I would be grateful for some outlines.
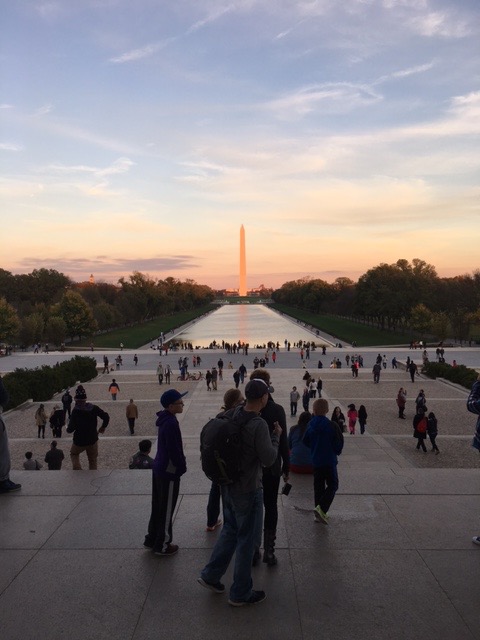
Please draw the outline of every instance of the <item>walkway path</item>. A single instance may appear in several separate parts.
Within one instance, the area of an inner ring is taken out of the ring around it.
[[[100,442],[100,471],[72,472],[68,461],[58,473],[14,471],[12,477],[23,484],[21,492],[0,496],[0,614],[2,639],[11,640],[54,640],[68,636],[69,640],[140,640],[166,638],[200,640],[223,637],[235,640],[251,636],[261,640],[356,640],[420,638],[424,640],[480,640],[480,549],[471,543],[471,536],[480,533],[479,457],[469,446],[475,420],[465,409],[466,391],[421,378],[413,386],[402,371],[385,370],[379,385],[373,385],[369,368],[361,372],[359,380],[352,380],[347,370],[321,370],[325,391],[331,405],[364,401],[370,414],[368,435],[348,437],[339,467],[340,489],[332,507],[329,527],[313,522],[311,477],[294,477],[291,495],[279,498],[278,566],[270,569],[263,565],[254,570],[254,586],[267,590],[267,601],[257,607],[234,609],[227,605],[225,596],[208,593],[195,580],[219,533],[205,533],[208,482],[200,470],[198,447],[200,428],[218,410],[224,390],[231,385],[226,373],[217,393],[207,391],[204,383],[174,383],[180,389],[189,389],[181,422],[189,472],[183,477],[173,533],[181,551],[174,558],[155,558],[142,547],[150,504],[150,473],[125,469],[139,439],[154,435],[153,421],[161,389],[153,375],[153,359],[144,370],[129,364],[115,374],[121,390],[118,402],[108,400],[107,389],[111,376],[102,376],[86,385],[89,398],[111,413],[113,422]],[[393,400],[400,384],[409,388],[408,419],[412,418],[414,390],[421,385],[439,417],[441,455],[416,453],[409,420],[399,422]],[[37,441],[32,420],[34,406],[6,414],[15,467],[20,467],[24,449],[30,447],[38,458],[45,450],[47,441]],[[286,407],[291,384],[300,386],[303,368],[292,359],[290,366],[271,370],[276,399]],[[137,401],[140,411],[136,437],[129,436],[124,411],[130,396]],[[67,439],[61,445],[68,452]]]

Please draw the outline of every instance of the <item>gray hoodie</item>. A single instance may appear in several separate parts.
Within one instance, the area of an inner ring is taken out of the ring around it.
[[[254,491],[262,486],[262,466],[269,467],[276,461],[278,453],[279,439],[275,434],[270,435],[266,421],[255,413],[246,411],[244,407],[240,406],[233,411],[234,419],[243,426],[241,434],[243,443],[241,464],[242,474],[238,482],[231,486],[231,492],[240,494]]]

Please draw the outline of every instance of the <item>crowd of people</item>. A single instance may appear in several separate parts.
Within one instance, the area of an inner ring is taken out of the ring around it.
[[[270,369],[257,366],[248,377],[246,367],[232,371],[236,385],[225,393],[220,413],[229,412],[244,424],[242,462],[246,474],[235,484],[223,486],[212,483],[208,499],[206,529],[210,532],[222,527],[211,556],[198,578],[201,585],[217,593],[225,592],[221,580],[235,554],[235,564],[229,602],[233,606],[255,604],[265,599],[265,592],[253,589],[251,567],[261,561],[271,568],[278,562],[275,550],[280,482],[288,483],[291,473],[311,474],[313,478],[313,517],[316,522],[328,525],[330,508],[338,488],[337,464],[344,445],[344,434],[356,435],[357,423],[361,434],[366,432],[368,415],[365,404],[348,403],[345,413],[339,405],[333,407],[330,414],[328,401],[322,397],[323,385],[321,378],[305,372],[303,393],[294,385],[290,393],[290,416],[297,421],[288,431],[285,409],[273,399]],[[160,556],[173,556],[179,551],[173,541],[173,517],[180,488],[180,480],[187,470],[178,416],[183,412],[185,394],[168,388],[160,397],[161,409],[157,414],[157,447],[155,456],[151,458],[152,440],[142,440],[129,463],[129,469],[153,469],[152,506],[144,545]],[[41,403],[34,414],[38,437],[43,439],[48,421],[54,438],[42,461],[35,458],[30,450],[25,453],[24,469],[41,470],[44,462],[50,470],[60,470],[65,456],[56,439],[61,438],[63,426],[73,437],[70,454],[73,470],[81,470],[80,456],[86,452],[89,469],[97,469],[98,437],[108,427],[110,416],[97,405],[88,402],[85,388],[79,384],[73,397],[67,388],[49,416]],[[426,394],[421,388],[416,395],[412,427],[417,449],[426,452],[425,441],[429,438],[432,452],[439,454],[437,443],[438,422],[434,412],[428,410]],[[10,464],[5,426],[0,413],[0,491],[5,493],[21,488],[9,478]],[[467,404],[468,410],[480,416],[480,375],[471,392]],[[138,406],[130,399],[125,412],[130,433],[134,435],[135,421],[138,417]],[[407,389],[400,387],[396,399],[399,419],[406,420]],[[217,380],[222,378],[224,366],[222,359],[211,370],[209,389],[217,390]],[[120,389],[114,378],[108,388],[114,402]],[[473,446],[480,450],[480,420],[479,416]],[[6,404],[7,395],[0,377],[0,405]],[[375,364],[386,369],[386,357],[379,355]],[[163,385],[165,371],[163,367],[160,373],[157,368],[158,384]],[[298,403],[301,399],[304,410],[297,416]],[[472,540],[480,545],[480,535]],[[238,386],[246,380],[243,392]],[[217,376],[214,384],[213,371]]]

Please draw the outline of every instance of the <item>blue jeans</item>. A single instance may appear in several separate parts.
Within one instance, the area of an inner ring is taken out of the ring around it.
[[[235,554],[235,563],[233,581],[230,591],[230,599],[234,601],[243,601],[248,600],[252,592],[252,585],[251,570],[256,536],[263,519],[263,492],[261,488],[245,494],[234,494],[229,487],[222,487],[224,523],[221,533],[213,550],[210,560],[201,573],[201,578],[210,583],[218,583],[226,571],[234,554]]]

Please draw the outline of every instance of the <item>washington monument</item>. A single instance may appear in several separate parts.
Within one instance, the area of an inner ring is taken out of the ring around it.
[[[245,243],[245,232],[244,227],[245,226],[241,225],[240,232],[240,260],[239,283],[239,296],[247,296],[246,273],[246,266]]]

